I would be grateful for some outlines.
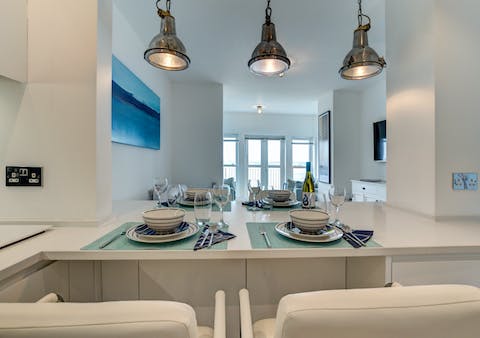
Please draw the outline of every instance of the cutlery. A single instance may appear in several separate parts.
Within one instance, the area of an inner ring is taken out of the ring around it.
[[[347,230],[340,226],[334,225],[334,226],[340,230],[349,238],[356,243],[361,246],[366,246],[366,244],[362,241],[355,235],[351,232],[347,231]]]
[[[118,234],[108,241],[102,244],[99,248],[102,249],[104,248],[113,242],[120,237],[126,234],[126,231],[124,231]]]
[[[210,239],[208,246],[209,249],[212,245],[213,240],[214,236],[214,234],[212,231]]]
[[[208,228],[204,230],[203,234],[204,236],[202,241],[200,245],[200,247],[201,249],[204,245],[209,234],[210,233]]]
[[[267,233],[266,232],[263,226],[264,225],[260,225],[259,229],[260,231],[260,235],[262,235],[263,236],[265,241],[268,248],[271,248],[272,246]]]
[[[363,245],[361,246],[366,246],[366,244],[352,232],[352,228],[349,226],[345,224],[341,225],[341,226],[344,231],[345,231],[352,237],[360,243]]]

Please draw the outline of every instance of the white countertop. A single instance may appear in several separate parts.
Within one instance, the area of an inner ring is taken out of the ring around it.
[[[224,212],[225,220],[230,226],[229,231],[238,236],[228,242],[228,250],[202,250],[198,251],[150,250],[126,251],[101,250],[97,251],[81,251],[80,248],[88,244],[122,224],[131,221],[141,221],[141,212],[153,207],[154,201],[123,201],[114,203],[114,217],[100,227],[56,227],[44,233],[9,247],[0,250],[0,280],[22,269],[42,260],[122,260],[227,259],[284,258],[319,257],[393,256],[402,255],[447,254],[480,254],[480,221],[447,221],[441,222],[386,206],[380,203],[347,203],[341,208],[340,217],[346,224],[358,229],[375,229],[374,240],[383,247],[375,248],[368,248],[268,249],[252,249],[245,222],[280,222],[288,219],[288,211],[268,211],[250,212],[238,202],[232,203],[232,212]],[[192,221],[194,217],[193,212],[187,212],[187,220]],[[218,217],[218,213],[214,213],[214,222]]]

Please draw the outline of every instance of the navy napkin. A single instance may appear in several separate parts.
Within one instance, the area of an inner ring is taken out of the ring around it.
[[[353,230],[352,233],[359,239],[366,244],[372,237],[374,232],[373,230]],[[349,233],[344,233],[343,237],[353,248],[358,248],[362,247],[361,245],[354,241]]]
[[[272,209],[272,205],[265,203],[259,200],[255,201],[242,202],[242,205],[247,206],[247,208],[251,208],[255,206],[258,208],[263,209],[269,210]]]
[[[213,234],[206,231],[210,228],[207,224],[202,231],[202,232],[194,246],[194,251],[195,251],[208,247],[210,242],[211,236],[213,236],[212,242],[212,246],[214,245],[222,242],[236,237],[236,236],[230,233],[222,231],[223,230],[218,230]]]

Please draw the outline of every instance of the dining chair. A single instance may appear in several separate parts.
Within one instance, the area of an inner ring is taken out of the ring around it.
[[[477,287],[460,285],[431,285],[421,286],[319,291],[287,295],[279,301],[276,318],[261,319],[252,325],[249,293],[246,289],[240,290],[241,334],[242,338],[345,338],[349,337],[364,338],[470,338],[480,337],[480,291]]]
[[[117,301],[93,303],[67,303],[59,302],[59,298],[54,294],[49,294],[35,303],[0,303],[0,338],[21,337],[50,338],[52,337],[75,338],[93,337],[98,338],[124,338],[129,337],[154,338],[226,338],[225,307],[225,294],[222,290],[215,293],[214,328],[197,326],[195,313],[192,307],[184,303],[169,301]]]

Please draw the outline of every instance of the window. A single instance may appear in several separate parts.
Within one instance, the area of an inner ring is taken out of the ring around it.
[[[246,138],[247,162],[247,181],[250,180],[254,182],[258,179],[262,185],[268,188],[281,189],[284,181],[285,171],[284,141],[283,138],[260,138],[251,137]]]
[[[236,137],[225,137],[223,143],[223,178],[226,179],[232,177],[237,181],[237,147],[238,141]]]
[[[312,162],[313,155],[313,151],[312,147],[313,143],[309,140],[301,139],[292,139],[292,158],[293,180],[298,181],[303,181],[305,177],[306,169],[306,162]],[[314,167],[313,162],[312,164],[312,170]]]

